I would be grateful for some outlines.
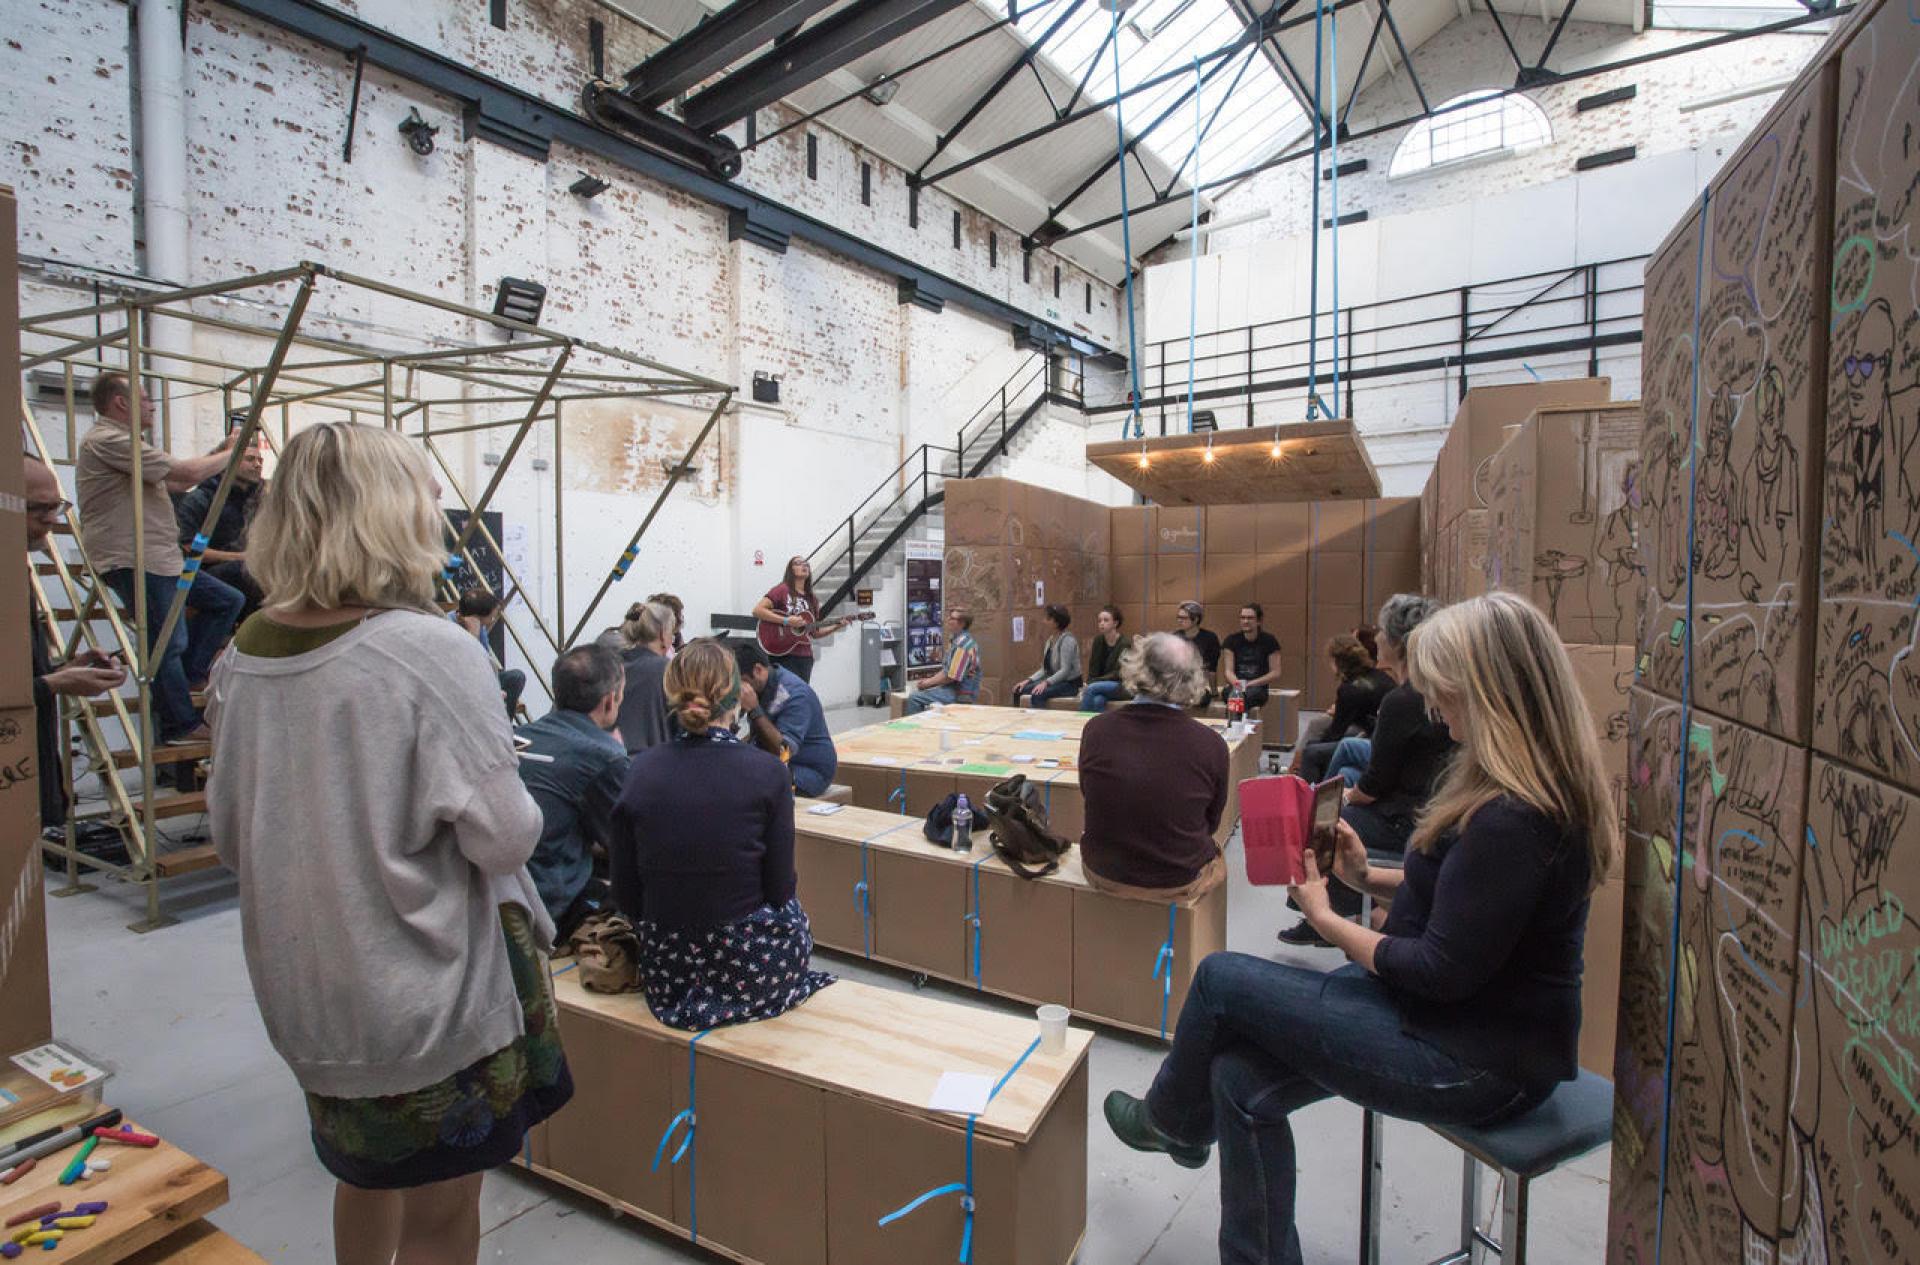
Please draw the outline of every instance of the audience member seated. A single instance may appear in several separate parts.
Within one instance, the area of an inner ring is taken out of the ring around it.
[[[673,735],[663,681],[669,664],[674,614],[665,604],[650,600],[630,606],[619,630],[624,644],[622,653],[625,675],[624,699],[618,719],[617,734],[629,756],[667,741]]]
[[[818,798],[830,787],[837,768],[837,753],[818,697],[808,683],[792,672],[774,665],[756,639],[731,641],[742,683],[741,707],[755,743],[787,765],[796,794]]]
[[[233,587],[246,599],[238,619],[243,620],[260,608],[262,592],[245,567],[246,532],[262,488],[263,464],[262,447],[258,437],[241,456],[226,500],[208,536],[208,544],[201,556],[201,572]],[[202,481],[175,503],[175,514],[182,550],[189,549],[205,523],[223,476],[217,473]]]
[[[973,616],[965,607],[955,606],[947,609],[944,620],[947,638],[947,648],[942,668],[921,681],[905,700],[906,714],[916,714],[938,704],[972,703],[976,701],[983,669],[977,644],[970,631]]]
[[[1303,1106],[1336,1096],[1377,1112],[1434,1126],[1485,1126],[1527,1112],[1576,1075],[1583,945],[1589,893],[1608,871],[1616,826],[1596,736],[1563,647],[1548,620],[1519,597],[1498,592],[1445,609],[1420,629],[1409,647],[1409,679],[1465,743],[1414,836],[1404,872],[1370,867],[1361,837],[1343,825],[1335,868],[1341,882],[1396,898],[1383,934],[1345,921],[1327,903],[1327,880],[1312,868],[1293,893],[1310,918],[1352,961],[1331,974],[1234,952],[1211,955],[1198,966],[1168,1053],[1144,1100],[1116,1090],[1104,1102],[1108,1124],[1125,1144],[1197,1169],[1219,1142],[1223,1262],[1298,1265],[1303,1255],[1295,1221],[1296,1168],[1327,1158],[1297,1156],[1289,1115]]]
[[[1175,616],[1177,633],[1191,642],[1200,655],[1206,676],[1206,686],[1196,706],[1206,706],[1214,699],[1213,683],[1218,679],[1218,668],[1221,651],[1221,643],[1218,635],[1203,626],[1204,609],[1200,601],[1188,600],[1180,603]]]
[[[1355,757],[1366,763],[1355,784],[1347,790],[1341,819],[1350,825],[1367,848],[1379,854],[1400,855],[1414,832],[1417,815],[1429,799],[1455,747],[1446,725],[1433,719],[1426,702],[1406,677],[1407,644],[1415,629],[1441,608],[1432,598],[1402,593],[1389,599],[1380,612],[1382,666],[1398,683],[1381,697],[1372,739],[1344,738],[1328,761],[1327,776],[1342,775]],[[1283,943],[1312,946],[1324,943],[1305,918],[1278,934]],[[1336,910],[1350,916],[1361,911],[1360,897],[1341,887],[1331,896]]]
[[[1050,699],[1070,696],[1079,692],[1081,685],[1081,665],[1077,638],[1070,632],[1071,614],[1065,606],[1055,604],[1045,607],[1045,615],[1055,630],[1044,646],[1041,666],[1028,678],[1017,684],[1014,689],[1015,700],[1028,699],[1033,707],[1043,707]]]
[[[681,598],[671,593],[661,592],[650,596],[645,600],[649,603],[655,603],[665,606],[672,613],[672,623],[666,655],[669,659],[684,646],[683,636],[685,617],[684,605]]]
[[[1311,740],[1301,742],[1290,771],[1314,783],[1327,777],[1327,763],[1343,737],[1370,738],[1382,697],[1395,685],[1392,677],[1376,665],[1374,655],[1355,634],[1338,634],[1328,641],[1326,651],[1338,683],[1333,711]]]
[[[434,610],[434,588],[444,563],[443,521],[421,449],[393,429],[324,422],[292,437],[250,530],[249,563],[269,599],[214,669],[209,830],[220,858],[237,877],[245,958],[267,1034],[303,1090],[317,1157],[338,1182],[333,1203],[334,1260],[345,1262],[475,1262],[482,1176],[521,1153],[528,1134],[573,1095],[545,962],[553,927],[525,866],[541,834],[541,813],[521,781],[492,666],[473,639]]]
[[[524,672],[499,666],[491,645],[490,634],[503,618],[504,604],[498,596],[482,587],[476,586],[462,592],[453,619],[476,639],[496,665],[496,674],[509,723],[516,719],[526,680]]]
[[[33,610],[30,594],[27,599],[33,695],[36,712],[36,741],[40,818],[43,833],[60,830],[66,818],[66,799],[61,767],[57,696],[94,697],[123,685],[128,677],[120,662],[96,650],[80,650],[61,664],[54,663],[43,622]],[[26,540],[29,552],[43,548],[68,507],[54,471],[31,456],[24,461]]]
[[[556,660],[552,672],[554,708],[545,716],[517,730],[525,745],[518,772],[543,815],[542,834],[527,867],[556,929],[556,942],[564,944],[589,915],[607,905],[608,882],[595,876],[594,847],[605,849],[612,837],[612,814],[623,790],[629,767],[628,756],[614,732],[624,692],[624,675],[619,656],[601,646],[587,645],[568,650]]]
[[[1121,630],[1124,623],[1124,615],[1116,605],[1109,604],[1102,607],[1097,617],[1096,636],[1090,640],[1085,686],[1080,697],[1080,711],[1102,712],[1110,702],[1124,695],[1126,688],[1121,680],[1121,660],[1132,639],[1123,637]]]
[[[1186,714],[1205,690],[1206,679],[1200,656],[1188,638],[1165,632],[1152,634],[1123,654],[1122,677],[1132,696],[1128,704],[1091,719],[1084,728],[1078,759],[1086,825],[1080,842],[1083,870],[1094,887],[1175,901],[1219,884],[1226,871],[1214,839],[1229,795],[1229,752],[1224,740],[1214,729]]]
[[[187,491],[224,468],[231,433],[218,451],[204,456],[175,458],[149,442],[154,405],[120,373],[107,371],[94,379],[91,395],[96,421],[78,446],[75,481],[87,555],[131,621],[136,611],[134,566],[141,561],[150,652],[154,649],[185,568],[170,494]],[[153,671],[152,688],[157,736],[162,743],[201,741],[209,735],[191,696],[205,684],[213,659],[230,635],[246,599],[240,592],[203,571],[194,574],[186,598],[186,618],[178,619]],[[132,475],[138,436],[141,520],[135,523]]]
[[[639,938],[643,992],[656,1018],[671,1026],[694,1031],[777,1016],[833,981],[831,976],[808,969],[814,939],[796,893],[793,789],[778,758],[737,740],[731,730],[739,711],[741,685],[733,653],[722,643],[703,639],[688,644],[669,666],[664,687],[680,733],[636,756],[616,813],[610,860],[615,905],[632,920]]]
[[[1248,714],[1256,712],[1269,701],[1271,687],[1278,684],[1282,671],[1280,643],[1276,637],[1263,629],[1264,610],[1260,604],[1248,602],[1239,609],[1239,630],[1224,639],[1220,664],[1223,692],[1229,695],[1236,684],[1241,688]],[[1280,740],[1290,740],[1291,735],[1283,735]]]

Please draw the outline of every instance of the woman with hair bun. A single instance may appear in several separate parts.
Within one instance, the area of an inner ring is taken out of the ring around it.
[[[649,1006],[661,1023],[694,1030],[775,1017],[833,981],[832,976],[807,969],[813,945],[809,922],[795,894],[793,791],[780,759],[737,739],[732,731],[739,711],[740,682],[733,652],[714,640],[691,641],[667,666],[663,683],[667,707],[679,727],[673,739],[636,755],[615,815],[609,853],[614,903],[632,920],[640,941],[642,986]]]

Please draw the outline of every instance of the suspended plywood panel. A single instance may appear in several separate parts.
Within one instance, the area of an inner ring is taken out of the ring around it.
[[[1158,504],[1173,506],[1376,498],[1381,494],[1378,476],[1351,420],[1330,420],[1089,444],[1088,461]]]

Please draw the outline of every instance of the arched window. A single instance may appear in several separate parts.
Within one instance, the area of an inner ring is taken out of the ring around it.
[[[1396,150],[1390,168],[1390,176],[1400,176],[1485,155],[1518,152],[1546,144],[1552,139],[1546,113],[1522,94],[1490,89],[1465,93],[1442,104],[1441,111],[1414,124]]]

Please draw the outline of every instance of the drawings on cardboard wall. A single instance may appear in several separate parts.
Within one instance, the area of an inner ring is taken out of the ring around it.
[[[1920,788],[1920,662],[1916,662],[1916,601],[1920,601],[1920,230],[1914,222],[1920,190],[1920,29],[1890,8],[1865,28],[1842,56],[1836,162],[1832,297],[1833,323],[1824,490],[1826,501],[1820,555],[1821,604],[1814,739],[1822,750],[1912,788]]]

